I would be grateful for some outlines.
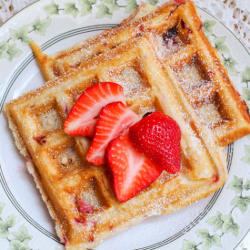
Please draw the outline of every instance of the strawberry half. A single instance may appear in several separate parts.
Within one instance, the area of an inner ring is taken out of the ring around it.
[[[138,115],[128,108],[124,103],[120,102],[114,102],[105,106],[100,113],[97,123],[94,137],[88,152],[87,155],[87,160],[97,165],[101,165],[105,164],[105,151],[108,145],[112,140],[118,136],[125,130],[135,123],[140,119]]]
[[[176,122],[170,117],[158,111],[157,111],[147,116],[129,128],[129,138],[132,144],[137,150],[145,155],[150,158],[150,159],[170,173],[175,173],[179,172],[181,164],[180,163],[180,150],[181,132],[180,128]]]
[[[125,103],[125,99],[123,91],[123,88],[119,85],[115,83],[109,82],[102,82],[102,83],[94,85],[86,89],[84,93],[80,96],[75,104],[71,110],[64,124],[64,130],[66,133],[74,136],[79,135],[93,137],[94,135],[96,125],[98,116],[102,108],[103,107],[112,102],[120,101]]]
[[[121,135],[111,142],[107,150],[107,157],[108,163],[112,171],[113,175],[113,182],[115,194],[119,202],[123,202],[127,201],[132,198],[141,191],[149,185],[159,177],[163,170],[163,169],[154,163],[148,158],[140,153],[134,148],[129,140],[128,136]]]

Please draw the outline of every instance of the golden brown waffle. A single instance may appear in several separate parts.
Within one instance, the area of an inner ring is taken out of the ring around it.
[[[45,86],[28,93],[6,104],[4,112],[7,116],[18,147],[27,160],[28,169],[34,177],[37,185],[56,225],[56,232],[69,250],[93,248],[106,238],[152,215],[171,213],[211,194],[223,185],[227,177],[225,154],[218,142],[223,146],[250,132],[249,117],[245,105],[238,96],[221,64],[218,55],[205,38],[193,3],[189,1],[185,4],[171,6],[175,11],[167,19],[161,20],[163,7],[147,17],[145,22],[150,24],[155,28],[148,29],[140,22],[140,36],[134,36],[107,52],[94,57],[72,70],[67,71],[61,76],[48,82]],[[125,93],[127,105],[140,116],[149,111],[159,110],[175,119],[182,130],[181,151],[181,161],[182,165],[180,173],[173,175],[164,172],[154,183],[126,203],[119,203],[114,196],[110,179],[105,166],[98,167],[86,162],[86,154],[90,141],[85,137],[71,137],[63,132],[63,123],[76,100],[86,88],[101,81],[113,81],[122,85]],[[83,212],[80,208],[81,201],[94,209],[90,212]]]
[[[46,80],[50,80],[63,74],[64,72],[77,67],[83,62],[91,59],[107,51],[115,48],[124,42],[125,42],[140,35],[143,30],[141,24],[145,25],[149,28],[157,26],[159,22],[162,23],[166,23],[166,21],[173,12],[178,8],[179,4],[171,4],[167,3],[158,10],[158,7],[149,5],[142,4],[130,17],[126,19],[116,28],[106,30],[100,34],[90,38],[88,40],[77,43],[72,47],[57,53],[53,56],[49,56],[43,53],[38,45],[33,40],[30,44],[40,64]]]
[[[225,146],[234,141],[250,133],[248,108],[235,90],[228,76],[227,72],[222,65],[218,53],[211,45],[204,35],[201,22],[191,1],[189,1],[185,4],[171,4],[167,3],[157,10],[149,5],[142,6],[132,15],[128,19],[124,20],[120,26],[106,31],[92,38],[77,44],[73,47],[57,53],[54,57],[48,56],[42,52],[40,48],[33,41],[31,45],[47,79],[52,79],[68,71],[76,68],[83,62],[100,55],[105,51],[114,49],[120,44],[133,39],[139,39],[143,36],[151,43],[159,59],[163,66],[168,77],[172,80],[173,84],[180,95],[183,102],[190,107],[189,110],[195,113],[201,121],[214,131],[218,140],[220,146]],[[167,31],[174,27],[179,33],[173,38],[166,41]]]

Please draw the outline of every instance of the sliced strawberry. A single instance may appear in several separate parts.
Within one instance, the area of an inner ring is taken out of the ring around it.
[[[126,130],[140,119],[138,115],[128,108],[124,103],[120,102],[114,102],[105,106],[100,113],[97,123],[95,134],[87,155],[87,160],[97,165],[101,165],[105,164],[105,151],[109,143],[118,136],[125,130]]]
[[[125,103],[125,99],[123,91],[123,88],[119,85],[115,83],[109,82],[102,82],[102,83],[94,85],[86,89],[84,93],[80,96],[75,104],[71,110],[68,117],[65,121],[64,126],[64,131],[71,135],[81,135],[86,136],[93,137],[98,116],[101,110],[101,108],[112,102],[120,101]]]
[[[129,138],[132,144],[139,152],[144,154],[157,164],[163,168],[167,171],[171,173],[175,173],[179,172],[181,164],[180,161],[180,150],[181,132],[180,128],[176,122],[170,117],[158,111],[157,111],[147,116],[129,128]]]
[[[148,158],[140,153],[134,148],[129,140],[128,136],[121,135],[111,142],[107,150],[107,157],[108,163],[112,171],[113,175],[113,182],[115,194],[119,202],[123,202],[127,201],[132,198],[158,178],[161,173],[162,173],[163,169],[154,163]]]

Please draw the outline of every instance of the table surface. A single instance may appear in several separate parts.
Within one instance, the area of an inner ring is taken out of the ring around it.
[[[204,9],[211,14],[217,18],[231,30],[241,41],[250,52],[250,14],[248,10],[250,10],[250,0],[193,0],[196,5]],[[27,6],[37,1],[38,0],[0,0],[0,26],[11,17],[18,12]],[[237,250],[246,250],[250,249],[250,232],[237,248]],[[55,0],[56,2],[60,0]]]

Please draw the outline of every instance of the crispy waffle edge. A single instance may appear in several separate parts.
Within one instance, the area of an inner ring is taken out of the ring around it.
[[[36,167],[33,162],[26,147],[15,123],[10,114],[8,107],[8,105],[5,105],[3,111],[7,118],[9,127],[14,137],[14,141],[16,146],[19,150],[21,154],[25,157],[26,161],[26,167],[28,171],[32,176],[34,180],[36,187],[39,191],[44,202],[45,203],[51,217],[54,220],[55,224],[55,229],[57,234],[60,239],[62,239],[62,233],[61,226],[58,219],[55,211],[44,187],[39,174]]]

